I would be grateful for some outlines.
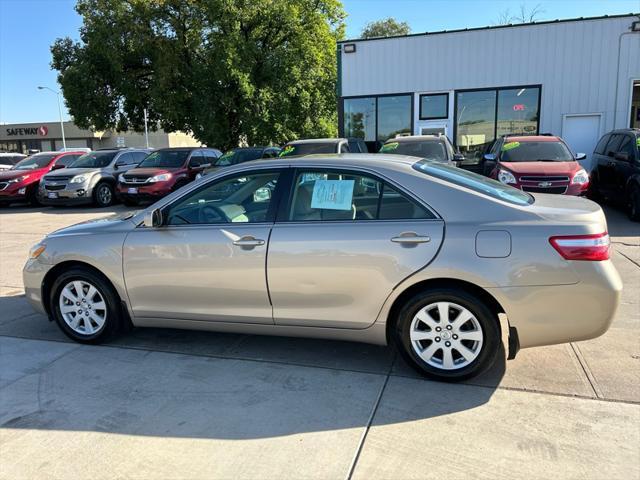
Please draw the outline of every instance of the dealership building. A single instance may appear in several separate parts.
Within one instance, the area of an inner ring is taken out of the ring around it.
[[[548,133],[562,136],[574,151],[590,154],[601,135],[615,128],[640,127],[640,13],[447,31],[421,33],[395,37],[342,41],[338,46],[339,131],[342,136],[362,137],[368,142],[383,141],[398,134],[447,134],[467,158],[478,158],[488,144],[501,135]]]
[[[62,136],[62,130],[60,122],[39,122],[41,123],[7,124],[0,125],[0,152],[16,152],[27,153],[31,151],[52,151],[59,150],[63,147]],[[98,131],[80,128],[72,122],[64,122],[64,134],[67,148],[88,148],[92,149],[126,147],[146,147],[146,141],[144,133],[132,132]],[[153,132],[149,131],[149,147],[156,148],[190,146],[199,146],[200,142],[190,135],[180,132],[169,133],[160,130]]]

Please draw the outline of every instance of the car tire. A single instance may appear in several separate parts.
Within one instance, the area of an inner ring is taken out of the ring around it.
[[[110,338],[120,331],[123,317],[118,296],[111,284],[103,277],[87,268],[77,267],[68,270],[57,277],[51,288],[50,303],[50,311],[63,333],[76,342],[87,344],[99,344]]]
[[[31,188],[28,193],[28,196],[27,194],[29,204],[34,207],[41,206],[41,203],[38,197],[38,190],[36,185],[36,188]]]
[[[631,190],[629,194],[629,198],[628,213],[629,218],[634,221],[640,221],[640,187],[634,186]]]
[[[603,202],[603,197],[599,190],[598,177],[594,174],[591,178],[588,188],[587,193],[587,198],[588,198],[597,203]]]
[[[401,354],[410,365],[422,375],[431,379],[450,382],[462,381],[478,375],[492,366],[497,357],[501,340],[497,315],[490,310],[484,302],[463,289],[451,288],[438,288],[422,292],[409,300],[400,311],[397,319],[395,331],[395,340]],[[446,319],[441,319],[440,314],[447,315]]]
[[[113,188],[109,183],[105,182],[101,182],[96,185],[93,191],[93,196],[94,204],[99,207],[106,207],[111,206],[114,202],[114,192]]]

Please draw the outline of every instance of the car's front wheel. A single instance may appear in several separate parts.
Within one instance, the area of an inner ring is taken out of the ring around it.
[[[94,203],[99,207],[107,207],[113,204],[114,200],[114,194],[113,187],[109,183],[103,182],[96,185],[93,196],[94,198]]]
[[[118,332],[120,328],[122,317],[117,295],[113,288],[104,278],[88,269],[82,268],[72,268],[60,275],[55,281],[51,289],[50,310],[59,326],[66,335],[72,339],[81,343],[97,344],[102,342]]]
[[[495,361],[499,350],[500,336],[497,316],[479,299],[462,289],[443,288],[426,291],[413,297],[400,311],[396,327],[396,340],[402,354],[409,364],[422,374],[432,379],[448,381],[460,381],[476,376],[489,368]]]

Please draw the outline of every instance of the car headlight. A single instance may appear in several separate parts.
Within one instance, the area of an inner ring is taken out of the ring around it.
[[[82,183],[86,181],[87,177],[83,175],[78,175],[71,178],[70,183]]]
[[[124,174],[120,174],[118,177],[118,181],[121,183],[125,183],[126,182],[124,176]]]
[[[517,182],[514,175],[510,172],[506,170],[500,170],[498,175],[498,179],[501,183],[508,184],[516,184]]]
[[[573,177],[571,183],[574,184],[583,185],[589,182],[589,176],[585,169],[579,169]]]
[[[29,258],[31,259],[35,259],[39,257],[45,250],[46,248],[46,244],[40,242],[32,246],[29,252]]]
[[[31,176],[27,175],[22,175],[24,176],[17,177],[8,181],[8,183],[18,183],[22,181],[26,180]]]
[[[166,173],[164,174],[160,174],[152,177],[147,181],[150,183],[158,182],[163,181],[167,181],[171,179],[171,175],[170,173]]]

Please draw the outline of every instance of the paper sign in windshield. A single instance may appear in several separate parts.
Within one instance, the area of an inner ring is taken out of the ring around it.
[[[514,149],[520,146],[520,142],[514,141],[515,142],[510,142],[506,143],[502,146],[502,150],[504,151],[508,151],[509,150]]]
[[[317,180],[314,185],[312,197],[311,208],[319,209],[342,210],[351,210],[354,186],[354,180]]]

